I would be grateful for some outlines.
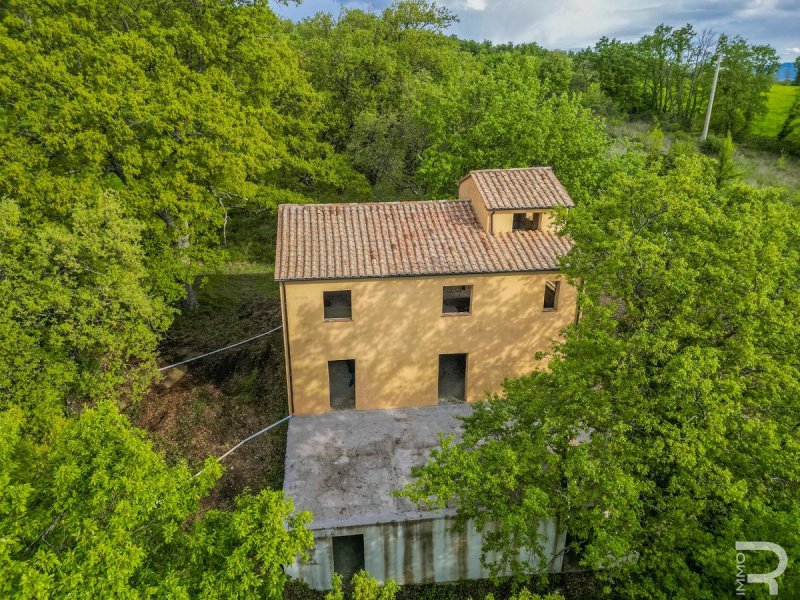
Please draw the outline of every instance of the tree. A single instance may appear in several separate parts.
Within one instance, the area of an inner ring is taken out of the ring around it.
[[[663,131],[658,123],[657,123],[648,135],[645,141],[645,147],[648,152],[656,155],[662,153],[664,146],[664,136]]]
[[[193,476],[185,464],[170,466],[109,402],[102,402],[75,418],[56,422],[45,443],[37,444],[23,433],[23,412],[16,406],[0,412],[0,578],[0,592],[3,596],[96,598],[125,597],[281,598],[285,578],[281,565],[290,562],[312,544],[311,534],[305,529],[311,515],[294,513],[292,505],[280,492],[263,491],[258,494],[239,496],[235,510],[198,513],[198,504],[218,479],[222,468],[211,459],[197,476]]]
[[[599,125],[582,106],[581,96],[568,96],[573,78],[573,59],[562,52],[550,52],[532,43],[523,45],[460,42],[441,33],[454,16],[419,0],[396,2],[379,15],[345,8],[337,19],[322,13],[299,24],[294,31],[315,87],[326,92],[329,126],[325,134],[336,150],[346,154],[373,187],[375,198],[451,196],[459,178],[470,168],[496,166],[511,162],[521,165],[541,164],[566,151],[581,157],[598,155]],[[469,125],[481,119],[491,144],[499,144],[493,155],[460,157],[465,146],[476,155],[485,141],[470,135]],[[577,133],[571,137],[567,122],[557,123],[556,118],[577,119]],[[532,149],[537,137],[541,146],[552,142],[554,150]],[[510,134],[504,139],[500,126],[508,128]],[[545,120],[538,127],[526,119]],[[566,171],[569,160],[561,160],[562,171]],[[492,111],[483,119],[481,110]],[[583,136],[592,127],[595,134]]]
[[[550,95],[539,80],[537,59],[525,55],[505,54],[495,57],[488,65],[474,67],[468,64],[451,75],[446,86],[431,91],[420,104],[419,118],[423,121],[431,143],[422,153],[419,175],[431,197],[452,197],[456,182],[471,169],[550,165],[578,199],[599,180],[602,169],[602,157],[608,142],[601,123],[581,103],[580,97],[566,94]]]
[[[273,207],[280,201],[304,201],[311,197],[331,197],[344,192],[359,198],[366,194],[365,182],[321,139],[323,99],[310,85],[280,21],[264,1],[208,0],[145,0],[134,5],[118,0],[59,0],[42,4],[11,0],[0,11],[0,80],[4,81],[3,107],[0,113],[0,196],[11,196],[30,221],[62,220],[86,181],[116,193],[127,214],[142,224],[147,269],[155,292],[170,303],[184,296],[197,275],[217,262],[230,207]]]
[[[795,70],[795,74],[794,85],[798,86],[799,84],[800,86],[800,56],[796,57],[794,62]]]
[[[527,590],[524,590],[513,596],[508,600],[564,600],[564,597],[558,593],[553,593],[543,596],[531,592]],[[494,596],[490,593],[484,600],[494,600]]]
[[[549,369],[505,383],[504,398],[493,397],[465,420],[462,441],[445,438],[405,494],[427,506],[456,505],[459,522],[471,521],[486,534],[486,550],[498,551],[502,562],[524,573],[547,558],[538,536],[538,522],[553,518],[584,565],[613,582],[622,596],[657,598],[684,596],[711,598],[730,593],[735,540],[769,540],[784,547],[791,561],[779,585],[788,597],[800,590],[795,560],[800,550],[798,493],[800,489],[800,439],[797,428],[800,392],[800,272],[800,214],[778,191],[735,184],[716,190],[713,161],[698,155],[675,157],[673,168],[629,154],[599,194],[572,211],[566,227],[576,244],[563,263],[573,282],[581,287],[580,321],[567,329],[564,341],[554,347]],[[530,565],[518,562],[520,546],[538,551]],[[768,572],[772,568],[754,557],[747,567],[754,572]]]
[[[580,67],[595,73],[595,78],[582,73],[583,81],[597,81],[603,90],[626,112],[663,115],[687,128],[698,125],[705,111],[713,76],[715,55],[721,59],[723,68],[715,99],[713,127],[717,131],[730,131],[736,137],[746,134],[756,118],[767,110],[767,94],[774,79],[774,73],[778,66],[778,57],[774,49],[768,46],[750,44],[742,37],[716,36],[710,29],[697,33],[690,24],[677,28],[661,24],[650,34],[643,36],[638,42],[628,43],[602,38],[595,46],[575,55]]]
[[[734,159],[734,145],[730,131],[725,138],[722,138],[718,155],[716,173],[716,183],[718,189],[727,183],[739,177],[741,173],[736,166]]]
[[[419,0],[404,0],[393,4],[380,14],[345,8],[336,20],[328,14],[320,14],[297,25],[295,37],[314,86],[325,93],[327,126],[325,136],[337,151],[348,154],[356,168],[368,179],[377,198],[424,196],[424,191],[416,179],[420,153],[428,144],[425,126],[416,118],[424,89],[437,86],[455,64],[462,60],[475,60],[469,54],[459,51],[455,41],[439,33],[456,19],[453,14],[433,4]]]
[[[156,343],[171,319],[172,311],[153,293],[142,247],[142,224],[126,215],[117,194],[85,181],[63,195],[75,193],[69,205],[61,209],[61,222],[39,220],[10,199],[0,200],[0,336],[5,341],[0,348],[0,410],[13,403],[26,410],[26,428],[46,431],[71,403],[114,397],[123,389],[133,399],[152,379]]]
[[[681,28],[675,28],[661,24],[650,34],[643,36],[637,43],[627,43],[603,38],[592,48],[577,54],[579,62],[596,73],[596,80],[604,91],[626,112],[664,115],[679,122],[685,127],[690,127],[698,117],[707,93],[709,70],[714,34],[709,29],[699,33],[689,24]]]
[[[458,17],[447,8],[425,0],[399,0],[384,10],[381,18],[398,30],[426,30],[441,32],[459,21]]]
[[[634,45],[625,43],[603,36],[595,45],[593,49],[587,49],[577,54],[578,64],[583,66],[588,65],[591,72],[596,74],[595,78],[600,85],[602,90],[614,100],[623,111],[630,112],[637,112],[643,108],[642,99],[643,91],[641,85],[643,63],[638,55],[638,50]]]
[[[757,117],[767,113],[767,95],[774,80],[774,74],[779,65],[777,53],[771,46],[749,45],[746,40],[738,36],[731,38],[722,35],[716,48],[720,55],[722,68],[719,78],[712,116],[712,125],[718,131],[731,132],[734,137],[746,134]]]

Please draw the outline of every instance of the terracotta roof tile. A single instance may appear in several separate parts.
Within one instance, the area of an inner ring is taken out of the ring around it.
[[[391,277],[404,276],[545,271],[558,269],[558,259],[572,247],[570,239],[542,231],[517,231],[488,235],[480,225],[468,200],[338,204],[280,205],[279,210],[275,277],[278,281]]]
[[[488,210],[528,209],[550,208],[558,206],[573,207],[574,203],[566,190],[555,175],[551,167],[531,167],[515,169],[497,169],[472,171],[464,179],[471,176],[481,195]]]

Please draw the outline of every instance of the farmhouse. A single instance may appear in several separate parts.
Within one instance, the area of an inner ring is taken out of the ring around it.
[[[469,404],[500,390],[503,380],[546,365],[536,354],[547,351],[560,330],[576,318],[576,290],[558,273],[559,258],[570,249],[570,240],[558,235],[553,214],[557,207],[571,208],[574,203],[550,167],[473,171],[459,182],[459,200],[280,206],[275,276],[280,285],[290,415],[284,489],[299,509],[314,512],[315,548],[309,561],[295,563],[288,571],[319,589],[328,588],[333,570],[347,577],[362,567],[379,579],[393,578],[400,584],[449,581],[487,576],[480,562],[481,535],[472,529],[454,531],[451,512],[427,513],[391,494],[409,480],[411,468],[424,463],[440,432],[457,432],[459,416],[469,414]],[[564,536],[551,522],[540,525],[553,559],[546,568],[560,571]]]

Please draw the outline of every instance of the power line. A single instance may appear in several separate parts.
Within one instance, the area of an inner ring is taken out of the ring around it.
[[[271,330],[233,344],[212,351],[201,355],[159,368],[158,371],[164,371],[190,362],[230,349],[247,343],[273,333],[283,327],[279,326]]]
[[[218,458],[217,461],[220,461],[225,458],[237,449],[249,441],[287,421],[293,417],[289,415],[253,434],[241,441]],[[196,477],[202,473],[202,470],[194,475]]]
[[[237,444],[218,458],[218,462],[225,458],[229,455],[234,451],[247,442],[277,426],[287,421],[292,418],[292,414],[287,416],[272,424],[246,438]]]

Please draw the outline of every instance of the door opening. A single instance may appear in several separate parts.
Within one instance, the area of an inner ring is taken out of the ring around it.
[[[439,360],[438,397],[440,404],[453,403],[465,403],[466,387],[467,354],[440,354]]]
[[[342,576],[343,580],[347,586],[354,575],[365,568],[364,536],[360,534],[358,535],[334,536],[332,539],[334,571]]]
[[[335,410],[355,409],[355,360],[351,359],[349,360],[328,361],[330,404],[331,408]]]

